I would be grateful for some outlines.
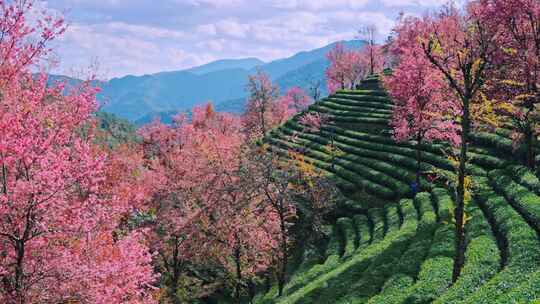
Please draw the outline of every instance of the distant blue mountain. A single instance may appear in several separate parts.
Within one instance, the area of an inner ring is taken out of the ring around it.
[[[162,73],[138,77],[134,76],[129,76],[113,79],[103,85],[100,97],[105,103],[103,110],[133,121],[138,120],[148,114],[172,111],[183,111],[191,108],[195,105],[209,100],[220,101],[237,98],[243,96],[246,80],[250,72],[242,69],[229,69],[198,75],[184,71]]]
[[[264,64],[264,62],[256,58],[247,58],[243,59],[228,59],[215,61],[207,64],[189,69],[185,71],[198,75],[206,74],[223,70],[235,69],[239,69],[250,70],[256,67]]]
[[[296,86],[301,88],[310,94],[310,90],[318,81],[321,96],[327,96],[328,92],[325,80],[325,71],[328,66],[328,61],[325,59],[321,59],[305,65],[295,70],[286,73],[273,81],[280,87],[283,92],[287,89]],[[239,114],[243,112],[246,102],[246,97],[236,99],[223,101],[216,105],[216,110]]]
[[[62,75],[49,74],[47,79],[48,85],[52,85],[56,83],[64,83],[68,86],[76,86],[82,83],[82,81],[81,80],[66,76]]]
[[[325,72],[329,64],[328,60],[325,58],[323,58],[300,67],[300,68],[290,71],[278,78],[273,81],[281,88],[289,88],[294,86],[298,86],[308,92],[310,88],[315,82],[319,82],[321,92],[322,96],[326,96],[328,93],[325,78],[326,80]]]
[[[255,58],[216,61],[202,66],[180,71],[165,72],[149,75],[114,78],[109,81],[100,83],[102,90],[98,97],[103,106],[102,111],[108,112],[129,120],[138,124],[149,123],[155,116],[169,122],[171,116],[179,112],[189,110],[195,105],[211,100],[218,110],[239,113],[243,111],[245,103],[247,78],[259,69],[270,75],[273,81],[281,88],[282,92],[294,86],[308,90],[311,84],[317,81],[321,83],[321,89],[324,97],[326,90],[324,72],[329,63],[325,55],[336,45],[335,43],[310,51],[301,52],[290,57],[265,63]],[[364,45],[363,41],[356,40],[343,42],[347,48],[360,48]],[[54,76],[54,79],[77,81],[63,76]]]
[[[262,66],[262,70],[270,75],[272,79],[277,79],[288,73],[290,73],[305,66],[321,60],[326,60],[326,55],[338,42],[327,45],[324,47],[309,51],[300,52],[288,58],[276,60]],[[363,41],[354,40],[350,41],[344,41],[342,42],[346,48],[353,49],[361,48],[366,43]]]

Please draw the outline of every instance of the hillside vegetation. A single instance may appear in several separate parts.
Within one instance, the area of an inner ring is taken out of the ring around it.
[[[308,111],[328,114],[331,119],[317,132],[306,132],[299,124],[299,115],[273,131],[266,139],[273,149],[286,157],[291,149],[301,150],[311,162],[337,180],[346,198],[337,208],[346,216],[332,219],[325,254],[320,256],[307,251],[285,287],[283,297],[277,297],[277,288],[273,287],[257,296],[254,303],[520,303],[537,303],[540,298],[540,182],[538,175],[517,164],[524,152],[514,151],[506,130],[500,129],[493,133],[474,132],[470,161],[467,170],[474,183],[474,194],[467,207],[465,264],[457,281],[452,285],[452,267],[455,254],[455,235],[452,217],[454,199],[449,187],[443,179],[428,183],[424,174],[421,183],[425,191],[413,195],[410,184],[415,181],[416,160],[412,142],[396,144],[388,124],[392,114],[393,102],[383,90],[378,75],[364,80],[358,90],[341,90],[309,107]],[[424,160],[421,171],[450,176],[454,173],[454,163],[444,153],[448,146],[441,144],[423,145]],[[331,141],[341,152],[336,156],[332,155],[325,147]]]

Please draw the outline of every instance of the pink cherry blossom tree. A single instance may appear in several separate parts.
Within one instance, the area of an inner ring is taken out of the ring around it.
[[[365,56],[369,68],[368,70],[369,74],[374,74],[376,69],[376,61],[379,57],[376,53],[377,49],[376,48],[375,40],[377,33],[377,27],[373,24],[369,25],[364,25],[358,32],[360,37],[368,43],[364,49]]]
[[[330,93],[333,93],[340,89],[353,89],[356,84],[368,73],[368,63],[364,61],[360,53],[354,50],[347,50],[342,43],[337,43],[336,45],[327,55],[330,64],[325,73],[327,78],[327,86]]]
[[[298,87],[294,87],[288,90],[284,96],[279,97],[279,88],[273,84],[268,75],[259,70],[256,74],[249,77],[248,88],[249,94],[247,106],[242,118],[243,129],[248,136],[253,139],[263,137],[267,131],[274,127],[283,123],[298,112],[305,110],[312,100],[303,90]]]
[[[373,44],[368,44],[362,48],[359,52],[359,62],[356,66],[357,71],[356,72],[362,79],[368,75],[376,74],[381,73],[384,67],[384,63],[385,57],[383,53],[383,48],[381,45]],[[366,67],[370,67],[367,70]]]
[[[1,20],[0,25],[0,84],[1,90],[0,127],[2,134],[0,141],[0,250],[2,257],[0,264],[0,301],[4,303],[59,303],[72,301],[98,303],[122,302],[127,303],[154,303],[151,286],[157,278],[150,263],[152,258],[138,231],[127,231],[122,235],[114,236],[120,220],[133,209],[130,201],[110,190],[108,182],[108,155],[94,144],[94,112],[97,108],[95,97],[97,90],[87,82],[76,88],[67,89],[63,84],[48,85],[47,75],[36,76],[32,73],[49,52],[47,44],[65,30],[63,19],[44,15],[30,23],[29,17],[34,1],[0,1]]]
[[[529,168],[535,169],[535,148],[540,129],[538,122],[540,115],[540,7],[539,1],[529,0],[510,1],[504,0],[482,1],[482,9],[479,13],[485,22],[496,22],[501,25],[502,33],[498,38],[498,42],[502,51],[499,63],[501,67],[489,81],[490,87],[486,90],[489,97],[507,104],[502,111],[513,128],[512,136],[516,147],[522,144],[526,146],[526,157],[525,162]]]
[[[390,76],[384,78],[385,85],[393,98],[395,105],[391,124],[394,132],[394,137],[398,142],[410,140],[416,140],[417,167],[416,172],[416,185],[420,186],[422,158],[422,144],[436,140],[443,140],[451,142],[455,146],[459,145],[459,129],[454,119],[459,113],[460,108],[455,97],[447,88],[444,78],[440,71],[431,66],[430,62],[423,56],[423,51],[417,42],[420,29],[424,25],[421,20],[405,19],[395,28],[396,38],[391,46],[391,52],[399,59],[399,63]]]
[[[500,25],[488,20],[482,20],[481,12],[483,8],[481,2],[470,2],[463,12],[451,6],[446,7],[439,14],[427,17],[423,20],[426,24],[419,40],[425,57],[435,69],[442,73],[448,87],[458,100],[460,111],[459,119],[460,123],[460,147],[456,196],[455,220],[456,226],[456,257],[453,272],[453,281],[457,280],[464,262],[465,243],[464,222],[466,166],[468,158],[469,137],[473,123],[481,123],[479,116],[473,121],[471,113],[471,107],[482,108],[485,99],[481,98],[481,92],[487,78],[496,66],[497,54],[500,50],[497,42],[500,34]]]
[[[311,97],[307,95],[305,91],[298,87],[291,87],[285,94],[282,98],[282,102],[286,104],[289,110],[288,115],[290,117],[297,113],[301,112],[307,109],[307,108],[313,101]]]
[[[270,267],[274,259],[279,227],[276,213],[263,203],[266,198],[259,187],[252,187],[254,180],[253,171],[246,164],[247,158],[244,146],[246,139],[239,118],[229,114],[214,112],[212,105],[193,108],[191,121],[183,115],[176,118],[174,126],[166,126],[158,122],[143,128],[140,132],[143,138],[144,155],[149,159],[148,166],[158,176],[152,203],[156,218],[152,234],[153,246],[159,254],[159,264],[166,276],[166,294],[169,299],[178,302],[194,299],[212,291],[212,282],[227,287],[228,277],[201,278],[200,273],[204,265],[211,265],[225,271],[233,280],[234,297],[238,303],[255,278]],[[185,298],[178,298],[178,289],[185,277],[190,277],[194,285],[201,285]],[[200,271],[192,271],[192,266]]]
[[[295,179],[291,176],[292,172],[287,165],[283,164],[275,154],[268,152],[267,148],[263,147],[253,147],[251,151],[246,157],[251,174],[251,187],[260,191],[263,196],[263,203],[277,219],[278,227],[276,236],[278,243],[274,256],[279,297],[283,294],[283,290],[287,279],[287,274],[288,264],[291,253],[291,244],[293,241],[293,234],[291,229],[296,218],[296,208],[294,191],[291,182]]]
[[[245,113],[243,115],[243,123],[245,131],[253,138],[259,138],[265,135],[268,130],[275,126],[276,122],[276,117],[280,118],[276,113],[278,107],[277,102],[279,95],[279,91],[278,87],[274,85],[268,75],[259,70],[255,75],[250,76],[247,87],[249,95]],[[282,107],[281,112],[285,111]]]

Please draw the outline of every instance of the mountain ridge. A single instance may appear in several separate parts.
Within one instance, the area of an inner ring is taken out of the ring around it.
[[[252,57],[236,59],[224,59],[218,60],[199,66],[195,67],[185,70],[194,74],[200,75],[218,71],[222,70],[233,69],[238,69],[250,70],[258,66],[264,65],[266,63],[258,58]]]
[[[185,70],[162,72],[138,76],[128,75],[100,82],[101,91],[98,95],[102,110],[139,124],[143,124],[153,120],[153,117],[165,118],[176,113],[189,110],[194,106],[211,100],[222,111],[237,113],[242,112],[245,101],[248,76],[254,73],[259,69],[268,74],[283,92],[296,85],[308,91],[312,82],[320,82],[323,96],[327,93],[324,82],[324,71],[329,63],[325,55],[339,42],[335,42],[313,50],[299,52],[289,57],[280,59],[265,63],[256,58],[230,59],[219,60]],[[342,41],[346,48],[360,48],[366,43],[358,40]],[[71,83],[78,80],[56,74],[54,79],[67,79]]]

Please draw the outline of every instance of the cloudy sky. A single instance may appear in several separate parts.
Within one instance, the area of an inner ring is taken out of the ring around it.
[[[267,61],[291,55],[299,51],[317,48],[338,40],[354,38],[360,25],[375,24],[380,30],[379,39],[383,39],[390,31],[399,13],[418,14],[441,5],[446,0],[49,0],[41,2],[43,6],[52,12],[64,14],[70,26],[64,37],[53,46],[62,63],[54,72],[68,74],[98,61],[100,73],[106,77],[115,77],[131,74],[139,75],[171,70],[178,70],[206,63],[217,59],[255,57]]]

